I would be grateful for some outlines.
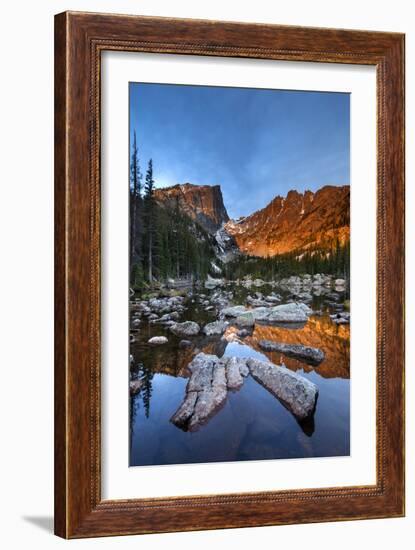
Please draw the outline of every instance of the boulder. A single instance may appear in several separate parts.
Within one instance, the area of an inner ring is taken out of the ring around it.
[[[292,303],[283,304],[270,307],[258,307],[250,309],[240,305],[226,308],[221,313],[226,317],[236,317],[236,318],[247,315],[251,315],[255,321],[274,323],[304,323],[312,313],[312,309],[303,303],[292,302]]]
[[[289,344],[274,342],[267,340],[259,340],[259,346],[266,351],[274,351],[279,352],[285,355],[315,366],[319,364],[324,360],[325,356],[324,352],[320,349],[301,345],[299,344]]]
[[[279,399],[284,406],[299,420],[304,420],[310,417],[314,412],[318,395],[318,390],[317,386],[305,378],[292,371],[282,366],[277,366],[269,362],[248,358],[247,365],[253,378],[268,390],[272,394]]]
[[[239,327],[244,328],[252,328],[255,324],[255,319],[253,315],[248,312],[238,316],[235,320],[235,324]]]
[[[160,345],[168,343],[168,339],[164,336],[154,336],[148,340],[148,343],[154,345]]]
[[[271,322],[296,323],[300,323],[308,321],[308,317],[312,314],[312,310],[304,303],[294,303],[278,305],[271,308],[268,317],[267,315],[267,320]]]
[[[191,376],[187,386],[185,399],[171,419],[172,423],[185,430],[191,431],[195,431],[209,420],[225,402],[227,394],[227,384],[225,367],[225,363],[216,356],[202,353],[199,353],[189,365]]]
[[[177,336],[193,336],[197,335],[200,331],[200,326],[196,322],[190,321],[186,321],[181,323],[176,323],[170,327],[170,331]]]
[[[223,334],[225,331],[228,325],[228,323],[224,321],[219,320],[211,323],[208,323],[203,329],[203,331],[206,336],[219,335]]]

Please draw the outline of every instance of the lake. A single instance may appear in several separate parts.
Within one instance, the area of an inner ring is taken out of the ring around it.
[[[253,331],[244,337],[238,337],[238,328],[230,323],[223,336],[208,337],[200,336],[188,338],[193,344],[183,349],[179,347],[180,338],[173,335],[167,327],[151,323],[143,318],[130,349],[133,360],[130,375],[143,381],[140,392],[130,397],[130,466],[200,463],[267,459],[345,456],[350,454],[350,328],[348,324],[336,325],[329,316],[334,304],[324,295],[315,293],[308,305],[319,314],[310,316],[306,324],[281,326],[256,324]],[[190,373],[188,366],[194,356],[200,351],[221,357],[225,356],[253,357],[271,361],[277,365],[282,364],[318,385],[319,393],[314,416],[305,423],[301,423],[270,393],[249,375],[239,391],[229,391],[225,404],[207,423],[194,432],[184,431],[169,421],[182,403]],[[261,339],[317,347],[325,352],[325,360],[315,367],[275,352],[265,352],[257,345]],[[189,292],[184,303],[187,308],[180,317],[180,321],[190,320],[198,322],[201,326],[218,318],[219,309],[208,310],[212,296],[217,290],[195,289]],[[244,304],[247,296],[259,291],[265,296],[275,289],[267,286],[252,290],[237,285],[227,285],[226,290],[232,297],[231,304]],[[152,347],[147,341],[154,336],[167,336],[169,343]],[[289,292],[276,288],[284,303],[292,298]],[[345,296],[339,292],[337,301],[341,303]]]

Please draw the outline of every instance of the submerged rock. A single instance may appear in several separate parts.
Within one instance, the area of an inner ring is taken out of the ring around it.
[[[223,321],[219,321],[221,320],[210,323],[208,323],[203,329],[204,334],[208,336],[216,335],[220,335],[224,333],[229,323]]]
[[[200,326],[196,322],[190,321],[186,321],[181,323],[176,323],[170,327],[170,331],[177,336],[192,336],[197,335],[200,331]]]
[[[270,340],[259,340],[259,346],[266,351],[276,351],[284,354],[289,357],[292,357],[313,365],[318,365],[324,360],[325,356],[324,352],[317,348],[295,344],[287,344],[269,341]]]
[[[247,362],[252,377],[267,389],[271,393],[280,400],[285,407],[299,420],[305,420],[313,414],[315,409],[318,394],[318,390],[317,386],[305,378],[295,373],[282,366],[276,366],[272,363],[250,358]]]
[[[168,341],[167,337],[163,336],[154,336],[148,340],[148,343],[154,345],[160,345],[168,343]]]

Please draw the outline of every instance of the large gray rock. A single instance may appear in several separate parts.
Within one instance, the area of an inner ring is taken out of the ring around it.
[[[228,323],[218,320],[220,321],[215,321],[211,323],[208,323],[203,329],[204,334],[208,336],[216,335],[220,335],[224,333],[228,325]]]
[[[276,351],[284,354],[285,355],[313,365],[318,365],[324,360],[325,356],[324,352],[320,349],[301,345],[299,344],[289,344],[274,342],[267,340],[259,340],[259,346],[266,351]]]
[[[314,412],[318,395],[318,390],[317,386],[305,378],[293,372],[282,366],[276,366],[272,363],[250,358],[247,362],[252,377],[267,389],[271,393],[280,400],[283,405],[299,420],[304,420],[310,417]]]
[[[219,409],[225,402],[227,394],[227,383],[225,362],[220,360],[217,356],[201,353],[199,353],[189,365],[191,376],[186,389],[186,396],[183,402],[171,419],[174,424],[186,430],[195,431],[208,421]]]
[[[294,303],[283,304],[270,307],[259,307],[248,309],[241,305],[229,307],[222,310],[222,314],[226,317],[239,317],[247,315],[252,316],[255,321],[266,323],[303,323],[307,321],[309,316],[312,314],[312,310],[306,304],[293,302]]]
[[[212,378],[211,385],[207,387],[198,393],[198,397],[194,409],[193,414],[189,422],[188,429],[191,431],[195,431],[208,420],[221,408],[225,401],[227,396],[227,385],[226,380],[225,367],[223,363],[219,361],[215,365],[212,374]]]
[[[181,323],[176,323],[170,327],[170,331],[177,336],[183,337],[186,336],[193,336],[197,335],[200,331],[200,326],[196,322],[190,321],[186,321]]]
[[[300,323],[308,321],[308,317],[312,314],[312,310],[306,304],[300,303],[290,303],[288,304],[284,304],[272,307],[270,312],[267,318],[268,321],[272,322],[295,323]]]

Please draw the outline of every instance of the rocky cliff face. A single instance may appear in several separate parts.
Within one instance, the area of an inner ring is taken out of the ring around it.
[[[194,185],[189,183],[185,183],[166,188],[157,189],[154,194],[155,198],[160,204],[168,206],[173,209],[178,207],[192,219],[196,221],[207,231],[212,235],[225,223],[230,220],[223,202],[222,192],[219,185],[212,186],[206,185]]]
[[[345,244],[350,239],[350,186],[326,186],[315,192],[307,191],[303,194],[293,190],[289,192],[285,198],[277,196],[264,208],[243,219],[236,221],[230,220],[225,226],[225,231],[234,238],[239,248],[243,253],[263,257],[286,253],[297,250],[301,252],[311,248],[328,249],[337,238],[341,244]]]

